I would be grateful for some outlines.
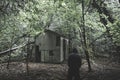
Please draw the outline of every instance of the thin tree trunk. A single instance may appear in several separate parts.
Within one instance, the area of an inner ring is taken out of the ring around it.
[[[8,58],[7,69],[9,69],[9,67],[11,59],[11,50],[8,55]],[[10,47],[10,49],[11,49],[11,48]]]
[[[91,71],[91,66],[89,57],[89,53],[87,49],[86,38],[86,32],[85,25],[84,12],[84,0],[82,0],[82,21],[83,33],[83,38],[84,46],[84,50],[86,57],[86,58],[88,65],[88,70]]]
[[[26,70],[28,76],[29,74],[29,52],[30,54],[29,47],[31,46],[27,45],[27,50],[26,63]],[[30,43],[29,39],[29,35],[28,38],[28,45]]]
[[[11,59],[11,55],[12,51],[11,51],[13,44],[13,37],[15,36],[12,36],[12,39],[10,43],[10,52],[8,54],[8,58],[7,69],[9,69],[9,67]]]
[[[28,76],[29,74],[29,55],[28,51],[29,52],[27,47],[27,52],[26,63],[26,70]]]

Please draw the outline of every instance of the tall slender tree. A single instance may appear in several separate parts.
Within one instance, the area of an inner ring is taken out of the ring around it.
[[[91,66],[89,57],[89,53],[87,49],[86,36],[85,21],[84,8],[84,0],[82,0],[82,22],[83,34],[83,40],[84,46],[84,50],[86,57],[87,62],[88,64],[88,68],[90,72],[91,70]]]

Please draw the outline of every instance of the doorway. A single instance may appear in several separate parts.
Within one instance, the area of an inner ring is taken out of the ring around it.
[[[66,41],[67,40],[63,39],[63,53],[64,61],[66,58]]]
[[[37,62],[41,62],[41,51],[39,51],[39,46],[37,44],[35,47],[35,61]]]

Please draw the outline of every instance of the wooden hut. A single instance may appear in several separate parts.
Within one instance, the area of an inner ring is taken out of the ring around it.
[[[36,36],[35,41],[35,51],[34,49],[35,55],[35,61],[37,62],[41,62],[56,63],[60,63],[64,61],[65,60],[67,60],[68,56],[68,49],[69,43],[69,39],[64,36],[59,34],[54,31],[50,30],[45,30],[44,33],[41,34]]]

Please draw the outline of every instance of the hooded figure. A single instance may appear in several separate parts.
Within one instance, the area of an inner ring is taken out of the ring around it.
[[[78,55],[78,52],[76,48],[74,48],[71,55],[69,56],[68,61],[68,68],[69,66],[68,73],[68,80],[80,80],[80,77],[79,70],[81,66],[81,62],[82,62],[80,55]]]

